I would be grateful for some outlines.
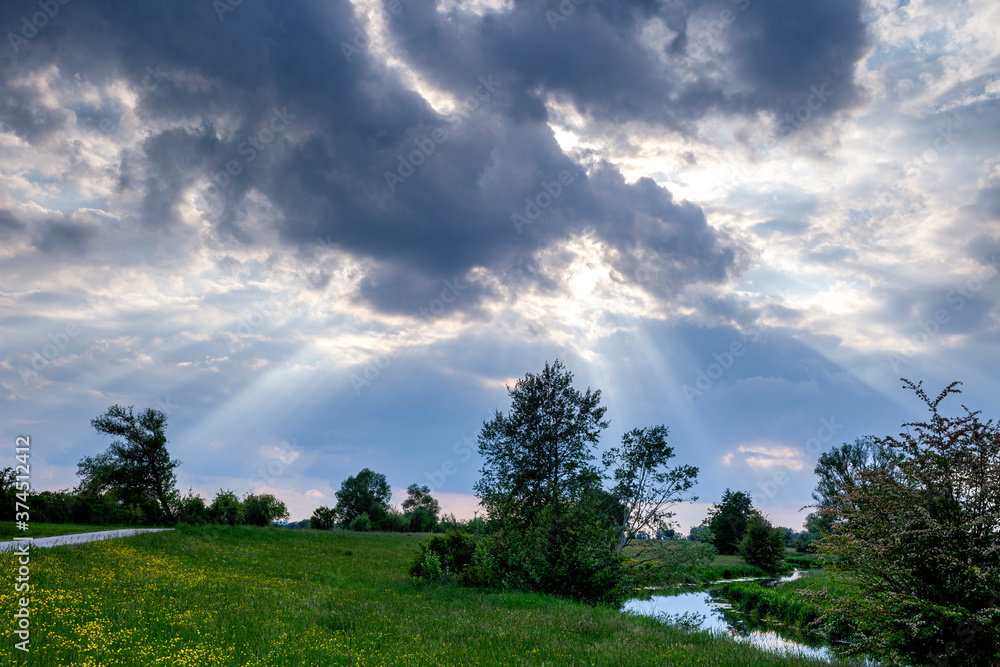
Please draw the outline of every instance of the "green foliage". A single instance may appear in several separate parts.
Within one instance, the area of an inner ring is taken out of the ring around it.
[[[694,526],[689,530],[688,540],[702,542],[712,544],[714,547],[715,535],[707,525],[701,525],[699,526]]]
[[[593,604],[620,604],[629,594],[629,579],[624,556],[616,550],[618,527],[607,523],[595,507],[584,500],[575,505],[554,504],[542,510],[524,532],[507,531],[497,537],[492,555],[502,581],[507,587],[545,592],[567,597]]]
[[[234,667],[246,665],[476,665],[480,667],[535,665],[610,665],[620,667],[724,665],[728,667],[829,667],[828,662],[770,652],[726,637],[684,632],[653,619],[536,593],[487,591],[459,586],[416,586],[403,572],[422,538],[414,535],[213,526],[181,526],[174,531],[65,548],[32,550],[31,594],[59,604],[32,604],[33,631],[27,665],[113,664],[122,667],[183,664]],[[15,656],[16,633],[0,633],[0,655]],[[0,554],[4,568],[16,567],[16,555]],[[100,628],[102,640],[86,643],[87,634]]]
[[[359,532],[368,532],[374,529],[372,522],[367,513],[362,513],[354,517],[346,527],[349,530]]]
[[[428,581],[433,581],[461,576],[472,560],[477,548],[476,538],[466,532],[456,530],[440,535],[433,535],[420,544],[418,551],[411,563],[410,575]]]
[[[891,474],[897,462],[897,458],[892,451],[871,435],[856,439],[855,443],[845,443],[822,454],[814,470],[819,479],[817,486],[812,495],[818,506],[827,510],[811,514],[807,518],[807,526],[810,531],[824,535],[830,533],[835,516],[831,509],[835,504],[838,496],[844,487],[863,487],[867,482],[869,471],[883,470]]]
[[[713,535],[712,542],[721,554],[726,555],[736,554],[738,545],[748,525],[753,508],[750,494],[742,491],[734,492],[727,488],[724,493],[721,502],[715,504],[706,519],[708,527]]]
[[[211,520],[211,512],[204,499],[199,495],[194,494],[191,488],[186,495],[180,498],[177,508],[177,516],[178,522],[193,525],[201,525],[207,523]]]
[[[673,514],[669,509],[678,502],[698,499],[685,494],[693,487],[699,471],[696,467],[689,466],[665,467],[674,456],[674,448],[667,445],[668,428],[661,425],[642,429],[637,428],[623,435],[621,448],[610,448],[603,456],[604,467],[609,469],[613,467],[611,496],[620,504],[620,534],[617,549],[621,551],[632,542],[637,534],[643,530],[658,533],[668,530]]]
[[[390,509],[389,502],[391,495],[391,489],[384,475],[365,468],[355,476],[349,477],[342,482],[340,490],[336,491],[337,504],[335,509],[338,525],[348,529],[356,518],[363,514],[367,516],[369,521],[377,524],[389,514]]]
[[[127,408],[114,405],[103,415],[92,420],[91,424],[98,432],[116,437],[106,452],[93,457],[84,457],[78,464],[78,473],[82,495],[102,495],[106,492],[113,492],[120,504],[141,507],[153,523],[172,523],[175,519],[173,509],[179,497],[174,470],[181,462],[170,459],[166,446],[167,440],[165,434],[166,416],[158,410],[147,409],[135,416],[132,405]]]
[[[959,665],[997,664],[1000,660],[1000,431],[994,422],[981,422],[976,411],[952,418],[939,413],[939,405],[949,394],[960,393],[954,382],[932,400],[919,385],[902,380],[930,410],[930,421],[903,424],[904,432],[880,441],[898,461],[894,470],[876,469],[863,472],[861,481],[840,486],[830,512],[837,518],[832,535],[821,542],[821,552],[837,558],[836,570],[853,575],[862,594],[842,600],[841,611],[867,629],[857,646],[889,661]]]
[[[2,505],[4,514],[9,514],[15,506],[15,498],[17,493],[25,487],[18,487],[16,471],[13,467],[0,469],[0,502]]]
[[[336,521],[336,513],[334,509],[325,506],[321,506],[315,509],[309,520],[309,524],[312,529],[319,530],[330,530],[334,528]]]
[[[479,438],[479,452],[485,460],[476,490],[488,512],[491,538],[481,549],[470,582],[552,593],[593,603],[622,601],[626,585],[624,557],[616,547],[623,528],[619,499],[600,489],[601,476],[593,463],[600,432],[609,424],[602,419],[606,409],[600,405],[600,391],[579,391],[572,386],[573,375],[557,360],[537,375],[529,373],[508,391],[513,403],[507,416],[497,411],[492,421],[485,422]],[[659,447],[657,463],[673,455],[669,448]],[[652,433],[651,440],[661,446],[666,429]]]
[[[440,506],[437,500],[430,496],[430,489],[427,485],[422,487],[416,484],[412,484],[407,488],[408,497],[403,501],[402,506],[406,520],[406,529],[412,532],[431,532],[437,524],[440,511]]]
[[[286,505],[271,494],[262,494],[258,495],[248,494],[243,501],[243,522],[248,525],[257,526],[266,526],[278,520],[287,519],[289,515]]]
[[[426,550],[421,555],[420,561],[411,568],[411,573],[416,578],[426,582],[436,582],[446,580],[447,576],[444,569],[442,567],[440,557],[432,550]]]
[[[773,527],[759,512],[753,511],[743,536],[738,545],[738,553],[749,564],[758,566],[767,571],[774,572],[785,557],[785,545],[782,531]]]
[[[535,516],[549,504],[573,502],[599,482],[600,476],[593,463],[600,433],[609,423],[602,420],[606,409],[600,405],[600,391],[578,391],[572,385],[573,374],[558,359],[550,366],[547,362],[541,374],[529,373],[508,390],[512,407],[506,416],[498,410],[492,420],[485,423],[479,437],[479,453],[483,458],[482,478],[474,486],[492,522],[513,526],[531,524]]]
[[[233,526],[243,524],[243,517],[244,507],[238,496],[233,491],[220,489],[209,508],[209,512],[212,522],[216,524]]]

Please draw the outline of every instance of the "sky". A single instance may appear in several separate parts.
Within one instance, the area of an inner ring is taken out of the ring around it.
[[[801,529],[821,452],[864,435],[887,436],[927,413],[899,378],[923,381],[931,395],[958,379],[965,393],[944,403],[945,413],[967,407],[1000,417],[1000,5],[993,0],[354,0],[182,0],[130,3],[101,0],[13,0],[0,4],[0,434],[13,465],[15,437],[31,435],[34,489],[71,489],[79,460],[109,446],[89,423],[113,404],[163,410],[180,488],[211,498],[219,489],[276,494],[297,520],[333,503],[341,481],[367,467],[386,475],[398,502],[409,484],[429,485],[446,510],[466,519],[477,511],[473,488],[482,466],[475,441],[484,421],[510,406],[506,386],[558,358],[573,372],[577,388],[599,389],[611,424],[601,437],[602,451],[632,428],[666,424],[677,464],[698,466],[697,502],[676,508],[682,531],[699,522],[727,488],[747,491],[775,524]]]

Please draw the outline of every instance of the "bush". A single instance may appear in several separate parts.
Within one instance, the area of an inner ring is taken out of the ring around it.
[[[243,523],[259,527],[267,526],[280,519],[287,519],[289,515],[286,505],[271,494],[264,494],[258,495],[248,494],[243,502]]]
[[[212,521],[217,524],[224,525],[239,525],[243,519],[243,505],[235,493],[229,490],[224,491],[220,489],[212,503],[209,510]]]
[[[354,517],[348,526],[348,530],[362,532],[368,532],[373,530],[373,525],[367,513],[363,513]]]
[[[545,592],[594,604],[619,604],[629,596],[629,577],[623,557],[612,548],[619,533],[617,527],[607,525],[591,505],[581,503],[576,505],[549,505],[535,515],[533,523],[521,532],[509,531],[496,537],[491,551],[497,576],[506,587]]]
[[[332,530],[336,522],[336,513],[334,509],[324,506],[319,506],[313,513],[309,520],[309,525],[312,529],[319,530]]]
[[[209,508],[205,503],[205,499],[198,495],[193,494],[193,492],[190,488],[188,494],[180,499],[177,510],[177,517],[179,522],[192,525],[201,525],[207,523],[211,520],[211,514]]]
[[[412,567],[410,572],[417,572],[413,576],[425,582],[433,582],[440,581],[446,578],[446,574],[442,568],[439,556],[432,550],[426,550],[422,555],[419,562]]]
[[[466,532],[458,531],[450,531],[442,535],[434,535],[428,538],[418,546],[418,552],[411,563],[410,574],[415,577],[426,578],[424,570],[426,554],[433,553],[442,570],[444,578],[458,577],[472,561],[477,546],[475,538]]]
[[[770,572],[775,571],[784,558],[784,538],[781,530],[773,528],[769,522],[758,512],[753,512],[748,522],[746,530],[738,545],[739,555],[749,564],[758,566]]]

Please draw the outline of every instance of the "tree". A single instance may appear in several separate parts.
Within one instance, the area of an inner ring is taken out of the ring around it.
[[[606,468],[616,467],[612,476],[614,483],[611,493],[621,505],[617,551],[621,552],[630,545],[641,530],[659,534],[667,530],[674,515],[670,510],[676,503],[697,498],[685,495],[694,485],[699,468],[688,466],[666,467],[669,460],[674,457],[674,448],[667,445],[668,428],[660,425],[643,429],[636,428],[622,436],[622,447],[609,449],[602,459]],[[644,544],[632,557],[631,567],[637,567],[650,560],[659,558],[659,544]]]
[[[713,535],[713,543],[721,555],[734,555],[737,551],[737,546],[747,527],[753,509],[752,500],[749,493],[739,491],[734,492],[727,488],[724,493],[720,503],[715,504],[706,520],[707,524]]]
[[[309,520],[309,525],[311,529],[318,530],[331,530],[334,526],[336,522],[336,513],[334,509],[325,506],[321,506],[315,509]]]
[[[510,412],[505,416],[498,409],[493,419],[485,423],[479,437],[479,453],[484,459],[481,478],[474,487],[492,521],[530,523],[547,505],[580,499],[588,488],[599,485],[600,475],[592,463],[601,431],[609,425],[602,419],[606,409],[600,405],[600,391],[586,390],[583,394],[572,386],[573,375],[557,359],[551,366],[547,362],[541,374],[528,373],[507,391],[512,401]]]
[[[814,470],[819,479],[812,496],[820,508],[831,508],[835,503],[841,488],[865,485],[867,471],[884,469],[890,472],[895,468],[896,460],[889,448],[871,435],[856,439],[854,443],[845,443],[822,454]],[[814,517],[812,523],[809,527],[810,531],[824,535],[829,533],[834,516],[829,512],[821,512],[809,516]]]
[[[249,494],[243,500],[244,511],[243,516],[244,523],[255,526],[267,526],[278,520],[288,519],[289,515],[285,503],[281,501],[271,494],[263,494],[259,495]]]
[[[0,469],[0,500],[3,504],[4,512],[9,513],[11,509],[15,507],[15,503],[16,493],[21,490],[18,486],[16,470],[12,467]],[[25,493],[27,490],[27,486],[25,483],[23,486]]]
[[[715,536],[707,525],[704,524],[699,526],[693,526],[689,531],[688,540],[691,541],[706,542],[704,543],[714,544]]]
[[[437,525],[440,508],[439,502],[430,495],[430,488],[426,485],[422,487],[414,483],[407,488],[408,497],[401,504],[408,521],[408,527],[411,532],[429,532]]]
[[[152,518],[156,523],[173,520],[173,507],[179,498],[174,470],[181,462],[170,459],[166,446],[167,440],[165,436],[166,416],[158,410],[147,409],[138,415],[134,415],[132,405],[127,408],[114,405],[103,415],[91,421],[91,425],[100,433],[117,437],[105,452],[93,457],[85,457],[78,463],[78,475],[81,479],[81,489],[89,493],[113,492],[122,504],[136,503],[156,513]]]
[[[903,379],[904,386],[912,390],[931,412],[929,421],[905,423],[899,436],[880,439],[898,460],[894,470],[879,468],[863,471],[859,480],[845,482],[837,490],[831,512],[836,518],[831,535],[820,542],[821,552],[836,559],[836,570],[849,573],[862,594],[840,600],[840,612],[855,620],[860,630],[855,648],[895,662],[918,664],[980,665],[1000,663],[1000,427],[992,421],[982,422],[978,413],[964,407],[962,416],[951,417],[940,414],[940,403],[951,394],[960,392],[956,381],[931,400],[919,384]]]
[[[193,490],[189,488],[188,493],[179,500],[178,505],[177,519],[180,523],[184,523],[192,525],[199,525],[207,523],[211,518],[210,510],[205,503],[205,499],[198,495],[194,494]]]
[[[348,528],[358,516],[365,514],[369,525],[378,523],[389,514],[389,501],[391,497],[391,490],[385,476],[365,468],[355,476],[345,479],[336,494],[337,502],[335,510],[338,523],[344,528]]]
[[[760,512],[754,510],[751,515],[746,529],[738,545],[738,553],[747,563],[760,567],[771,572],[775,571],[784,558],[785,543],[783,530],[779,528],[774,528]]]
[[[239,525],[243,522],[244,512],[244,507],[238,496],[233,491],[220,489],[209,508],[209,513],[213,522],[222,525]]]
[[[601,488],[601,475],[593,463],[600,432],[609,424],[602,419],[606,409],[600,405],[600,391],[579,391],[572,386],[573,375],[557,360],[538,374],[529,373],[508,390],[512,403],[507,416],[498,410],[492,420],[485,423],[479,437],[479,452],[484,458],[482,477],[475,487],[487,511],[492,535],[484,541],[477,571],[479,580],[500,581],[504,585],[561,595],[591,602],[618,602],[626,593],[624,559],[615,549],[618,541],[620,505],[614,497]]]

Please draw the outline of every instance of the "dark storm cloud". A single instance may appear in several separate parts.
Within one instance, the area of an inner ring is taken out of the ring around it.
[[[62,77],[99,84],[122,79],[141,92],[137,114],[152,131],[137,150],[123,155],[117,187],[139,197],[142,224],[164,230],[178,224],[178,203],[186,190],[212,180],[205,198],[220,241],[243,246],[263,241],[250,223],[250,191],[262,193],[275,208],[270,221],[286,242],[304,249],[320,237],[376,262],[361,288],[364,297],[381,309],[411,313],[436,298],[443,284],[481,266],[513,280],[542,281],[531,258],[537,250],[571,235],[591,233],[610,247],[608,259],[629,281],[648,274],[651,261],[659,278],[645,286],[666,296],[693,282],[723,280],[738,266],[739,248],[710,227],[698,206],[674,202],[669,192],[646,179],[628,185],[614,167],[600,164],[587,173],[561,150],[546,123],[545,92],[566,94],[583,110],[611,120],[638,119],[677,125],[715,109],[737,114],[803,104],[813,85],[832,82],[837,94],[822,106],[824,113],[846,105],[853,99],[850,71],[864,44],[856,2],[654,3],[587,3],[555,22],[546,3],[522,2],[503,14],[440,13],[429,3],[407,3],[402,15],[389,17],[391,31],[413,67],[462,100],[460,112],[442,117],[377,59],[347,0],[293,4],[248,0],[235,6],[206,2],[138,3],[96,2],[66,6],[45,30],[4,58],[6,105],[0,120],[31,143],[63,129],[68,111],[44,109],[34,102],[39,92],[9,82],[52,61]],[[41,232],[38,246],[47,252],[86,246],[86,230],[53,222]],[[677,34],[665,48],[670,67],[640,41],[640,33],[656,17]],[[692,60],[694,28],[720,41],[716,62]],[[471,285],[454,307],[472,310],[487,292]],[[0,25],[15,25],[24,9],[9,5],[0,11]]]
[[[51,219],[42,222],[35,226],[35,237],[32,244],[41,251],[49,255],[66,256],[84,256],[98,235],[98,230],[91,225],[62,219]]]
[[[855,104],[859,93],[853,82],[854,65],[866,51],[867,39],[858,0],[823,0],[805,3],[788,0],[744,0],[679,3],[619,2],[554,3],[537,0],[516,3],[511,12],[480,17],[458,11],[443,14],[430,4],[408,6],[406,17],[390,23],[409,57],[439,84],[452,88],[479,70],[498,71],[512,79],[517,92],[512,112],[528,119],[545,115],[535,91],[565,93],[577,106],[601,119],[620,121],[636,119],[679,126],[710,111],[751,114],[764,109],[782,118],[806,105],[808,116],[825,114]],[[655,17],[674,34],[657,52],[644,43],[643,32]],[[785,131],[799,126],[794,120]]]

